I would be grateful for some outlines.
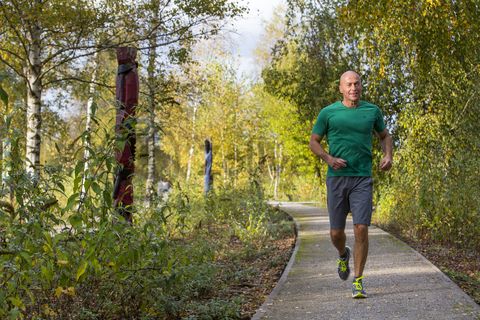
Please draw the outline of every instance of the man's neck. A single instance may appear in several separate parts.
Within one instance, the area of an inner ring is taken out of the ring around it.
[[[342,102],[344,106],[348,107],[349,108],[354,108],[358,106],[360,100],[355,101],[349,100],[345,100],[345,98]]]

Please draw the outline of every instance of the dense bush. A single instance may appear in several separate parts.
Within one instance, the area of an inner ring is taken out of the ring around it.
[[[291,235],[292,225],[284,220],[284,216],[270,208],[257,192],[249,189],[239,190],[223,190],[210,194],[206,199],[177,189],[164,204],[161,200],[150,210],[138,208],[133,227],[116,218],[105,196],[110,194],[111,185],[107,183],[95,190],[79,210],[70,200],[61,206],[51,201],[57,191],[64,187],[52,169],[52,176],[48,176],[36,187],[29,184],[28,179],[17,182],[16,194],[18,215],[12,216],[2,207],[1,215],[2,237],[0,261],[0,318],[57,319],[234,319],[240,317],[241,297],[223,297],[222,293],[229,280],[246,276],[230,267],[233,261],[253,258],[272,239]]]

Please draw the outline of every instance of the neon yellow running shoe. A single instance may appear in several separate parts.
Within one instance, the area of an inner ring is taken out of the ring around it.
[[[340,256],[337,260],[337,270],[340,278],[344,281],[348,279],[350,272],[349,264],[349,260],[351,255],[351,251],[350,247],[346,246],[345,249],[346,253],[346,257],[344,258],[340,258]]]
[[[367,298],[367,295],[364,289],[362,281],[363,280],[363,276],[356,278],[354,278],[352,285],[352,297],[356,299],[365,298]]]

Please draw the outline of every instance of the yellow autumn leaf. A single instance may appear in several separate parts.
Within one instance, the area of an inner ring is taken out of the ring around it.
[[[46,244],[44,244],[43,247],[42,247],[45,253],[50,253],[52,251],[50,246],[49,246]]]
[[[75,288],[73,287],[68,287],[68,288],[64,290],[64,292],[65,294],[70,296],[74,296],[76,295]]]
[[[57,315],[55,311],[53,309],[52,310],[48,304],[44,304],[43,307],[43,313],[47,316],[51,317],[55,317]]]
[[[58,260],[57,263],[57,265],[62,266],[64,266],[68,264],[69,263],[68,260]]]
[[[63,287],[59,286],[61,287],[57,287],[55,290],[55,295],[58,299],[61,296],[64,290]]]

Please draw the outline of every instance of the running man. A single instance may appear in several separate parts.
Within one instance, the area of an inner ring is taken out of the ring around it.
[[[330,221],[330,234],[332,242],[339,254],[337,265],[339,277],[343,280],[347,280],[350,274],[349,260],[352,252],[346,244],[345,226],[348,213],[352,213],[355,240],[353,253],[354,263],[354,277],[352,287],[352,298],[367,298],[363,283],[363,273],[368,253],[368,227],[371,223],[372,209],[372,138],[374,131],[380,139],[384,156],[380,163],[380,170],[387,171],[392,167],[392,139],[385,125],[381,110],[375,105],[360,99],[362,91],[362,83],[359,75],[353,71],[346,71],[340,78],[339,90],[343,97],[343,101],[338,101],[322,109],[313,128],[309,146],[313,153],[322,159],[328,164],[327,180],[327,203]],[[327,153],[321,145],[322,137],[326,137],[329,149]]]

